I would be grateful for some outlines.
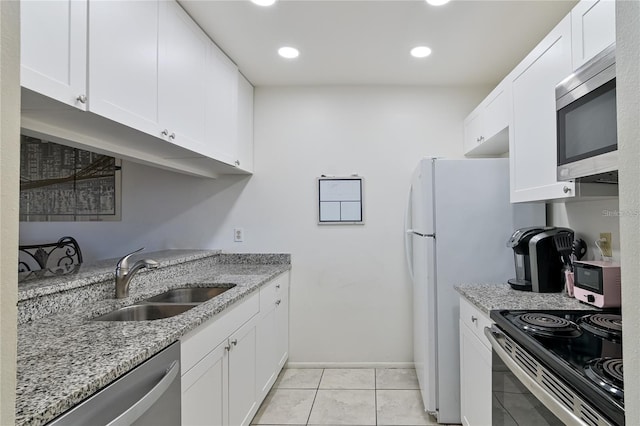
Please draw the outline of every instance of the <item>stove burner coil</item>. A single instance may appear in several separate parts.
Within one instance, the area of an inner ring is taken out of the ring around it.
[[[525,313],[516,317],[516,320],[523,329],[534,334],[549,337],[579,337],[582,333],[577,325],[571,321],[557,316],[543,313]]]
[[[588,377],[602,388],[617,398],[623,401],[623,361],[619,358],[605,358],[607,357],[594,359],[588,362],[585,367],[585,372]]]
[[[611,314],[594,314],[582,317],[578,320],[578,324],[584,329],[598,336],[614,341],[621,341],[622,337],[622,319],[621,315]]]

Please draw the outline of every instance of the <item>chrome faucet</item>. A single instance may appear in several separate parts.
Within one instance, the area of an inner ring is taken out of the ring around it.
[[[158,267],[159,265],[156,261],[148,259],[139,260],[131,267],[129,267],[129,257],[145,249],[143,247],[124,256],[118,261],[115,272],[116,294],[116,298],[124,298],[129,296],[129,284],[131,279],[138,270],[144,268],[149,268],[153,269]]]

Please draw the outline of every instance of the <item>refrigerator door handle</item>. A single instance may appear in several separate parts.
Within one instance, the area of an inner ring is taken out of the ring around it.
[[[404,235],[405,255],[405,259],[407,263],[408,270],[412,283],[414,282],[414,278],[412,253],[410,253],[410,248],[411,240],[408,235],[410,231],[406,229],[409,225],[411,206],[412,201],[411,196],[412,192],[410,188],[407,200],[405,212],[404,224],[404,228],[406,231]]]

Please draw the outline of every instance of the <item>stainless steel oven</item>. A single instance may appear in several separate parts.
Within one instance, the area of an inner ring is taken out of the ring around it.
[[[624,401],[622,355],[622,321],[619,310],[536,311],[500,310],[491,312],[491,318],[496,322],[493,326],[485,329],[485,333],[492,346],[492,382],[493,400],[492,413],[494,425],[571,425],[604,426],[624,424]]]
[[[617,181],[618,157],[617,148],[615,43],[599,54],[556,86],[557,134],[557,180],[569,180],[580,178],[584,181],[605,182]]]

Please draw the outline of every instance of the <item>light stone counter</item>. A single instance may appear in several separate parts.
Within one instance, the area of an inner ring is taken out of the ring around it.
[[[290,255],[227,255],[212,251],[178,251],[147,253],[143,256],[160,261],[160,268],[135,275],[131,282],[130,298],[114,300],[113,272],[99,272],[103,282],[85,283],[92,280],[89,273],[80,278],[72,278],[75,284],[57,281],[43,284],[44,291],[31,284],[19,292],[28,292],[31,298],[21,295],[18,335],[16,425],[40,425],[46,423],[113,381],[177,340],[186,333],[238,302],[278,275],[290,269]],[[214,283],[237,284],[231,290],[180,315],[162,320],[134,322],[90,321],[95,317],[175,287],[205,285]],[[78,299],[80,303],[70,303]]]
[[[564,293],[544,293],[526,292],[512,289],[508,284],[462,284],[454,287],[457,291],[479,309],[489,315],[491,310],[501,309],[520,310],[524,309],[537,310],[593,310],[598,308],[582,303],[576,299],[570,297]]]

